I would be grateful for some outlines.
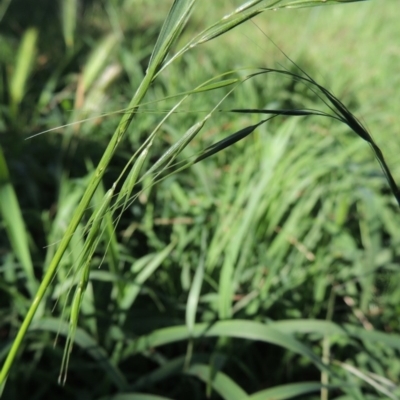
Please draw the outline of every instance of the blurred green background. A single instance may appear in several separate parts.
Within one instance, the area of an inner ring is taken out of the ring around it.
[[[318,117],[278,117],[235,146],[154,185],[151,177],[144,179],[137,200],[120,216],[119,223],[107,220],[92,266],[65,385],[58,384],[68,319],[68,294],[74,278],[71,272],[83,246],[85,220],[80,226],[13,367],[2,397],[9,399],[250,399],[400,399],[400,270],[400,240],[398,208],[377,162],[367,144],[339,122]],[[142,79],[160,28],[173,2],[165,0],[41,0],[40,4],[26,0],[5,0],[0,4],[0,315],[0,356],[3,360],[88,181],[122,114]],[[121,173],[126,163],[177,100],[169,96],[189,90],[222,73],[248,67],[271,67],[299,71],[280,50],[342,101],[363,123],[383,150],[396,180],[400,182],[399,142],[400,66],[398,0],[387,0],[302,9],[268,11],[212,41],[192,49],[162,72],[149,91],[143,106],[112,161],[97,196],[97,202]],[[229,96],[219,108],[327,108],[313,90],[292,79],[270,74],[246,81]],[[204,92],[194,96],[162,125],[147,168],[227,92]],[[262,119],[257,116],[218,112],[178,158],[183,160],[227,135]],[[200,1],[175,48],[241,4],[239,0]],[[319,382],[332,384],[328,392],[321,389]],[[327,371],[317,363],[330,363]],[[193,329],[193,322],[207,324]],[[273,332],[261,330],[271,325]]]

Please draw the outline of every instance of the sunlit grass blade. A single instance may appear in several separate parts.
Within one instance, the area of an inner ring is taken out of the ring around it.
[[[63,34],[65,43],[68,48],[72,49],[74,45],[74,37],[76,28],[77,18],[78,0],[61,0],[61,17]]]
[[[98,77],[108,61],[109,61],[111,53],[116,50],[119,39],[115,34],[111,34],[99,42],[90,55],[85,65],[82,76],[82,81],[84,93],[90,88],[93,83]]]
[[[202,239],[202,254],[199,260],[199,263],[196,269],[188,296],[186,310],[186,323],[189,331],[193,331],[192,330],[195,324],[196,319],[196,315],[199,299],[204,277],[204,266],[206,254],[206,234],[203,230]]]
[[[28,81],[35,59],[37,42],[39,33],[36,28],[29,28],[24,34],[23,38],[18,50],[12,75],[10,80],[9,89],[11,101],[11,113],[15,118],[17,115],[18,107],[24,96],[27,90]]]

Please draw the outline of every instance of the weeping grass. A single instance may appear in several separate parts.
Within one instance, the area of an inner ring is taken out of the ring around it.
[[[140,111],[152,86],[185,54],[202,44],[215,39],[266,9],[317,5],[321,2],[257,1],[247,3],[186,41],[181,48],[173,52],[188,20],[194,1],[175,1],[154,46],[146,72],[96,168],[92,169],[83,185],[66,179],[61,182],[59,204],[65,204],[54,220],[49,243],[60,242],[48,250],[46,274],[11,347],[4,347],[8,354],[0,376],[2,386],[27,333],[56,333],[67,340],[59,380],[68,385],[68,368],[75,372],[73,346],[87,351],[108,379],[93,390],[95,398],[110,393],[109,384],[123,396],[158,398],[156,386],[183,374],[205,382],[207,394],[216,392],[223,398],[262,398],[274,395],[283,398],[319,391],[359,398],[374,393],[375,398],[397,398],[397,382],[392,378],[396,365],[387,363],[385,352],[398,353],[398,336],[384,332],[370,332],[369,307],[376,301],[371,293],[381,290],[378,279],[395,276],[396,244],[399,239],[396,227],[396,213],[372,162],[366,163],[360,139],[343,148],[333,135],[302,135],[304,127],[297,117],[326,117],[320,126],[341,133],[336,126],[341,122],[372,147],[394,196],[399,202],[398,188],[380,149],[368,132],[344,103],[304,72],[262,68],[252,73],[235,70],[197,86],[165,101],[173,104],[139,144],[110,186],[102,187],[115,155],[128,134],[129,125],[134,121],[136,130],[151,115]],[[245,107],[246,101],[238,101],[252,86],[273,74],[306,84],[326,111],[309,108]],[[290,363],[299,362],[329,381],[281,385],[276,378],[265,391],[248,383],[238,371],[249,371],[240,358],[249,365],[256,361],[263,367],[264,377],[274,373],[257,350],[256,341],[282,348]],[[221,129],[220,139],[205,147],[198,137],[206,135],[217,115],[229,122],[239,113],[252,120],[239,129]],[[209,109],[182,127],[171,125],[181,105],[202,100],[209,93],[214,102]],[[55,285],[50,302],[60,299],[66,322],[56,318],[33,318],[51,283]],[[329,361],[330,347],[343,346],[354,346],[352,366],[343,359]],[[343,320],[333,312],[339,298],[350,304],[360,301]],[[170,146],[158,152],[162,129],[174,137]],[[220,338],[218,342],[207,342],[211,350],[199,355],[197,346],[209,337]],[[158,366],[154,368],[141,368],[138,354]],[[159,347],[175,343],[176,353],[165,355]],[[136,364],[134,376],[122,369],[125,362]],[[323,340],[329,357],[323,359],[318,342]],[[124,216],[131,211],[141,215],[140,222]],[[323,321],[326,297],[333,299],[328,305],[327,321]],[[164,328],[160,322],[167,311],[172,311]],[[141,247],[139,237],[144,237],[149,251]],[[125,224],[123,234],[119,233],[118,222]],[[374,364],[368,357],[369,353],[380,361]],[[21,311],[27,308],[26,300],[21,299]],[[257,121],[258,114],[268,114],[267,118]],[[192,145],[195,149],[190,157],[185,156]],[[249,348],[253,359],[248,359],[245,348]],[[303,312],[308,314],[310,320],[302,321]],[[355,339],[365,346],[360,352]],[[98,381],[92,372],[88,380]],[[143,395],[144,388],[155,395]],[[388,290],[396,296],[396,287]],[[13,268],[5,266],[6,275]],[[337,324],[329,322],[335,315]],[[133,246],[138,254],[128,251]],[[383,351],[375,343],[384,344]]]

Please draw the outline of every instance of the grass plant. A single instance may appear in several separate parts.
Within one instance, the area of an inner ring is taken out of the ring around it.
[[[327,52],[323,38],[345,28],[349,33],[361,14],[377,19],[362,27],[359,41],[369,41],[384,20],[394,14],[395,3],[336,0],[258,0],[207,6],[194,0],[175,0],[157,13],[159,2],[107,1],[103,10],[98,4],[63,0],[61,23],[25,27],[12,0],[2,12],[11,19],[1,36],[5,66],[0,128],[4,134],[0,156],[1,242],[2,335],[0,383],[4,398],[46,397],[105,399],[292,399],[398,399],[400,362],[398,263],[398,167],[394,160],[394,107],[386,96],[356,93],[364,83],[358,75],[367,74],[373,63],[364,65],[359,74],[338,66],[348,55],[333,41],[336,51]],[[272,25],[268,32],[296,63],[272,48],[270,61],[264,46],[267,41],[249,20],[257,16],[256,23],[264,29],[263,17]],[[308,21],[298,41],[297,54],[282,44],[292,37],[290,24],[298,16]],[[394,72],[390,62],[373,82],[385,92],[398,96],[389,82]],[[14,19],[25,29],[18,43],[12,41]],[[239,36],[253,49],[231,49]],[[384,126],[386,141],[369,134]],[[383,43],[397,28],[394,22],[383,34]],[[314,43],[308,39],[320,32],[319,22],[325,30]],[[50,32],[56,32],[50,44],[43,41]],[[379,118],[370,111],[387,109]],[[375,161],[364,142],[369,144],[379,162]],[[15,58],[5,50],[18,47]],[[305,11],[292,9],[328,5]],[[38,134],[59,126],[59,131]],[[55,44],[66,46],[63,54]],[[330,64],[317,61],[324,56]]]

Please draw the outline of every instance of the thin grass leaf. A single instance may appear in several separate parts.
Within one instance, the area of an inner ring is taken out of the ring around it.
[[[116,62],[113,63],[106,65],[98,77],[93,83],[87,93],[83,96],[79,93],[80,87],[77,91],[76,104],[81,107],[78,112],[70,118],[75,120],[77,115],[79,119],[86,115],[92,115],[103,107],[109,104],[110,98],[108,92],[111,87],[115,83],[122,73],[122,67]],[[88,123],[86,129],[90,130],[90,126]],[[78,86],[82,83],[79,80]],[[84,102],[79,104],[79,101]]]
[[[125,349],[123,358],[127,357],[133,354],[142,352],[152,347],[156,347],[177,341],[186,340],[190,337],[195,338],[221,336],[244,339],[257,340],[277,345],[302,355],[309,359],[322,370],[327,368],[313,352],[306,346],[288,334],[274,329],[274,324],[265,325],[257,322],[242,320],[231,320],[227,321],[222,321],[211,324],[196,324],[191,334],[188,330],[186,326],[173,327],[155,330],[151,334],[140,337]]]
[[[378,343],[382,343],[385,345],[395,349],[400,350],[400,335],[396,333],[389,333],[378,331],[368,331],[360,327],[348,324],[344,324],[344,328],[349,334],[362,340],[364,340]]]
[[[133,282],[130,283],[129,287],[126,287],[124,295],[120,303],[120,307],[122,310],[126,310],[130,308],[136,299],[140,292],[145,282],[162,264],[162,263],[168,256],[175,246],[176,245],[173,241],[169,246],[165,247],[161,252],[153,256],[146,266],[138,273]],[[135,264],[133,264],[131,268],[135,268]]]
[[[398,400],[398,396],[393,393],[375,379],[363,372],[359,369],[350,364],[344,363],[337,361],[333,361],[334,364],[339,366],[353,375],[357,377],[371,386],[376,390],[389,398],[393,400]]]
[[[121,212],[125,211],[127,207],[130,198],[133,190],[137,182],[144,163],[147,158],[151,144],[151,142],[139,155],[132,167],[126,179],[125,180],[116,200],[116,205],[122,204],[122,200],[124,201]]]
[[[216,371],[211,367],[207,365],[195,364],[190,367],[186,373],[190,375],[194,376],[198,378],[207,384],[211,384],[212,388],[225,400],[246,400],[249,398],[246,392],[230,378],[227,375],[220,371]]]
[[[318,382],[302,382],[298,383],[288,384],[277,386],[264,390],[260,391],[249,396],[247,400],[264,400],[266,399],[283,400],[294,398],[303,395],[320,391],[325,386]],[[329,388],[336,389],[344,386],[341,386],[329,385]]]
[[[111,34],[98,43],[95,48],[91,53],[85,65],[82,76],[83,91],[86,92],[90,88],[93,83],[98,77],[104,68],[106,64],[109,60],[112,53],[115,49],[119,39],[115,34]]]
[[[203,127],[205,123],[205,119],[193,125],[175,144],[174,144],[158,159],[146,173],[146,175],[151,174],[165,164],[167,164],[165,168],[169,166],[181,152],[193,139],[200,131]]]
[[[233,312],[232,306],[234,293],[234,283],[232,279],[235,270],[235,266],[237,254],[237,251],[230,252],[231,249],[232,251],[233,245],[228,247],[224,255],[224,259],[220,274],[218,295],[219,299],[218,304],[218,316],[220,320],[228,319],[232,318]],[[237,245],[237,242],[234,243]]]
[[[197,310],[201,289],[204,277],[204,268],[206,249],[206,234],[203,229],[202,236],[202,253],[200,257],[198,266],[197,267],[189,293],[187,302],[186,311],[186,324],[190,332],[192,330],[195,324]]]
[[[210,91],[218,89],[225,87],[231,86],[231,85],[239,83],[241,80],[237,78],[230,78],[232,79],[227,79],[223,80],[213,83],[208,83],[209,81],[207,82],[203,85],[201,85],[197,88],[191,92],[187,92],[184,94],[193,94],[203,92]]]
[[[297,320],[285,320],[274,322],[274,327],[282,332],[291,333],[317,333],[323,336],[337,335],[342,336],[351,336],[359,339],[378,343],[382,343],[394,349],[400,350],[400,336],[399,334],[365,330],[364,328],[349,324],[345,324],[342,326],[326,320],[301,319]]]
[[[27,90],[27,83],[35,60],[36,52],[36,46],[38,38],[38,30],[35,28],[29,28],[24,34],[20,46],[19,46],[13,72],[10,81],[9,89],[11,100],[11,111],[14,118],[17,114],[18,107],[24,96]]]
[[[0,147],[0,213],[2,217],[13,252],[21,264],[25,275],[27,289],[32,297],[37,289],[37,281],[35,277],[29,246],[29,239],[17,197],[10,180],[8,168],[1,146]]]
[[[72,49],[74,45],[74,38],[76,26],[77,18],[78,0],[61,0],[61,17],[63,34],[65,43],[68,49]]]

